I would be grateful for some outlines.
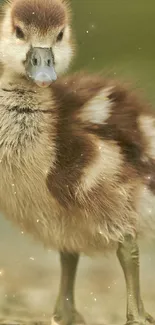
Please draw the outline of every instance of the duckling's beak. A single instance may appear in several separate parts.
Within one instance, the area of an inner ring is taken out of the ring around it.
[[[57,76],[54,67],[54,61],[53,57],[52,50],[51,48],[32,47],[29,51],[25,62],[25,66],[26,72],[28,77],[32,79],[38,86],[43,87],[48,87],[51,83],[57,79]]]

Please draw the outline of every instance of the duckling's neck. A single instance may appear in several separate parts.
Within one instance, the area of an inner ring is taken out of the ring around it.
[[[43,158],[47,147],[49,149],[51,159],[55,159],[55,149],[50,150],[55,147],[56,112],[53,108],[54,100],[51,94],[51,88],[42,89],[33,83],[31,88],[31,82],[24,77],[16,76],[9,73],[4,73],[1,79],[0,94],[1,101],[0,110],[0,158],[5,157],[10,164],[16,164],[16,161],[24,161],[35,156],[35,160],[41,154]]]

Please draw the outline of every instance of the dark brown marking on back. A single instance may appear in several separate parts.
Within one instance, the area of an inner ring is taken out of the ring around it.
[[[116,86],[108,97],[112,104],[112,112],[110,116],[103,125],[92,125],[86,126],[86,129],[100,137],[103,141],[106,140],[112,140],[116,142],[120,147],[124,158],[125,164],[130,164],[132,172],[138,175],[143,176],[144,182],[151,190],[155,192],[155,161],[149,157],[145,158],[145,149],[147,145],[145,136],[144,135],[139,128],[139,122],[138,120],[140,115],[143,114],[147,116],[151,111],[151,116],[155,115],[154,114],[149,105],[141,102],[137,98],[135,94],[124,88],[119,86]],[[124,172],[124,179],[126,178]]]
[[[83,174],[83,169],[91,164],[96,155],[96,148],[90,141],[89,135],[78,124],[76,118],[77,111],[81,109],[83,105],[100,91],[102,87],[101,78],[99,77],[94,77],[92,81],[89,77],[79,73],[78,76],[68,77],[64,78],[60,81],[52,85],[52,91],[55,97],[57,110],[59,116],[58,119],[57,129],[58,131],[56,139],[57,157],[57,162],[56,169],[52,173],[48,175],[47,183],[49,189],[57,200],[64,206],[67,207],[76,202],[75,194],[75,190],[77,187],[81,177]]]
[[[58,160],[56,170],[47,177],[48,188],[63,206],[70,206],[71,202],[75,204],[75,190],[82,175],[84,167],[89,167],[96,155],[96,146],[91,144],[90,139],[91,134],[96,136],[102,140],[116,142],[119,146],[122,152],[122,157],[124,164],[120,178],[120,183],[128,182],[130,177],[132,178],[139,176],[143,178],[145,184],[153,191],[155,191],[155,161],[149,157],[145,160],[145,155],[146,141],[145,137],[139,128],[138,119],[141,114],[149,114],[153,115],[150,109],[149,105],[140,102],[132,91],[125,88],[114,83],[114,87],[108,97],[112,104],[112,109],[110,117],[106,120],[104,124],[83,123],[79,116],[87,103],[101,91],[113,85],[112,81],[105,81],[102,77],[96,76],[90,77],[83,74],[79,74],[68,78],[64,78],[51,86],[56,99],[59,118],[58,125],[58,130],[56,147],[58,148]]]

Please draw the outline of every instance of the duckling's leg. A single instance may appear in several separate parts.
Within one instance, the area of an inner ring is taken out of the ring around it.
[[[139,251],[136,239],[134,239],[130,236],[127,236],[124,241],[123,243],[120,243],[118,248],[117,255],[123,270],[125,276],[127,292],[127,323],[125,324],[132,325],[145,325],[147,320],[150,324],[155,324],[155,320],[148,314],[145,312],[142,300],[140,295],[140,291],[139,268]]]
[[[60,253],[61,269],[61,277],[59,294],[54,312],[52,323],[53,325],[57,323],[62,325],[83,324],[84,324],[84,320],[80,314],[76,311],[74,301],[74,286],[76,274],[77,265],[78,263],[79,257],[78,253],[73,255],[68,253]]]

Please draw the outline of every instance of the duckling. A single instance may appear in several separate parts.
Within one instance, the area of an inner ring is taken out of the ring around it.
[[[116,251],[125,276],[127,291],[127,325],[144,325],[147,321],[155,325],[154,319],[145,311],[141,297],[139,275],[139,257],[138,238],[155,233],[153,209],[155,205],[155,117],[149,104],[141,102],[137,95],[123,85],[112,80],[105,80],[101,75],[90,75],[86,73],[78,73],[71,76],[58,78],[56,82],[52,82],[68,63],[67,53],[72,54],[67,16],[66,3],[60,0],[14,0],[7,7],[1,29],[2,33],[0,46],[1,58],[4,68],[4,74],[1,79],[0,98],[0,211],[13,223],[42,243],[48,248],[52,248],[60,252],[61,270],[60,289],[53,315],[52,323],[67,325],[84,323],[84,319],[76,309],[74,299],[74,287],[78,263],[80,254],[103,253],[110,250]]]

